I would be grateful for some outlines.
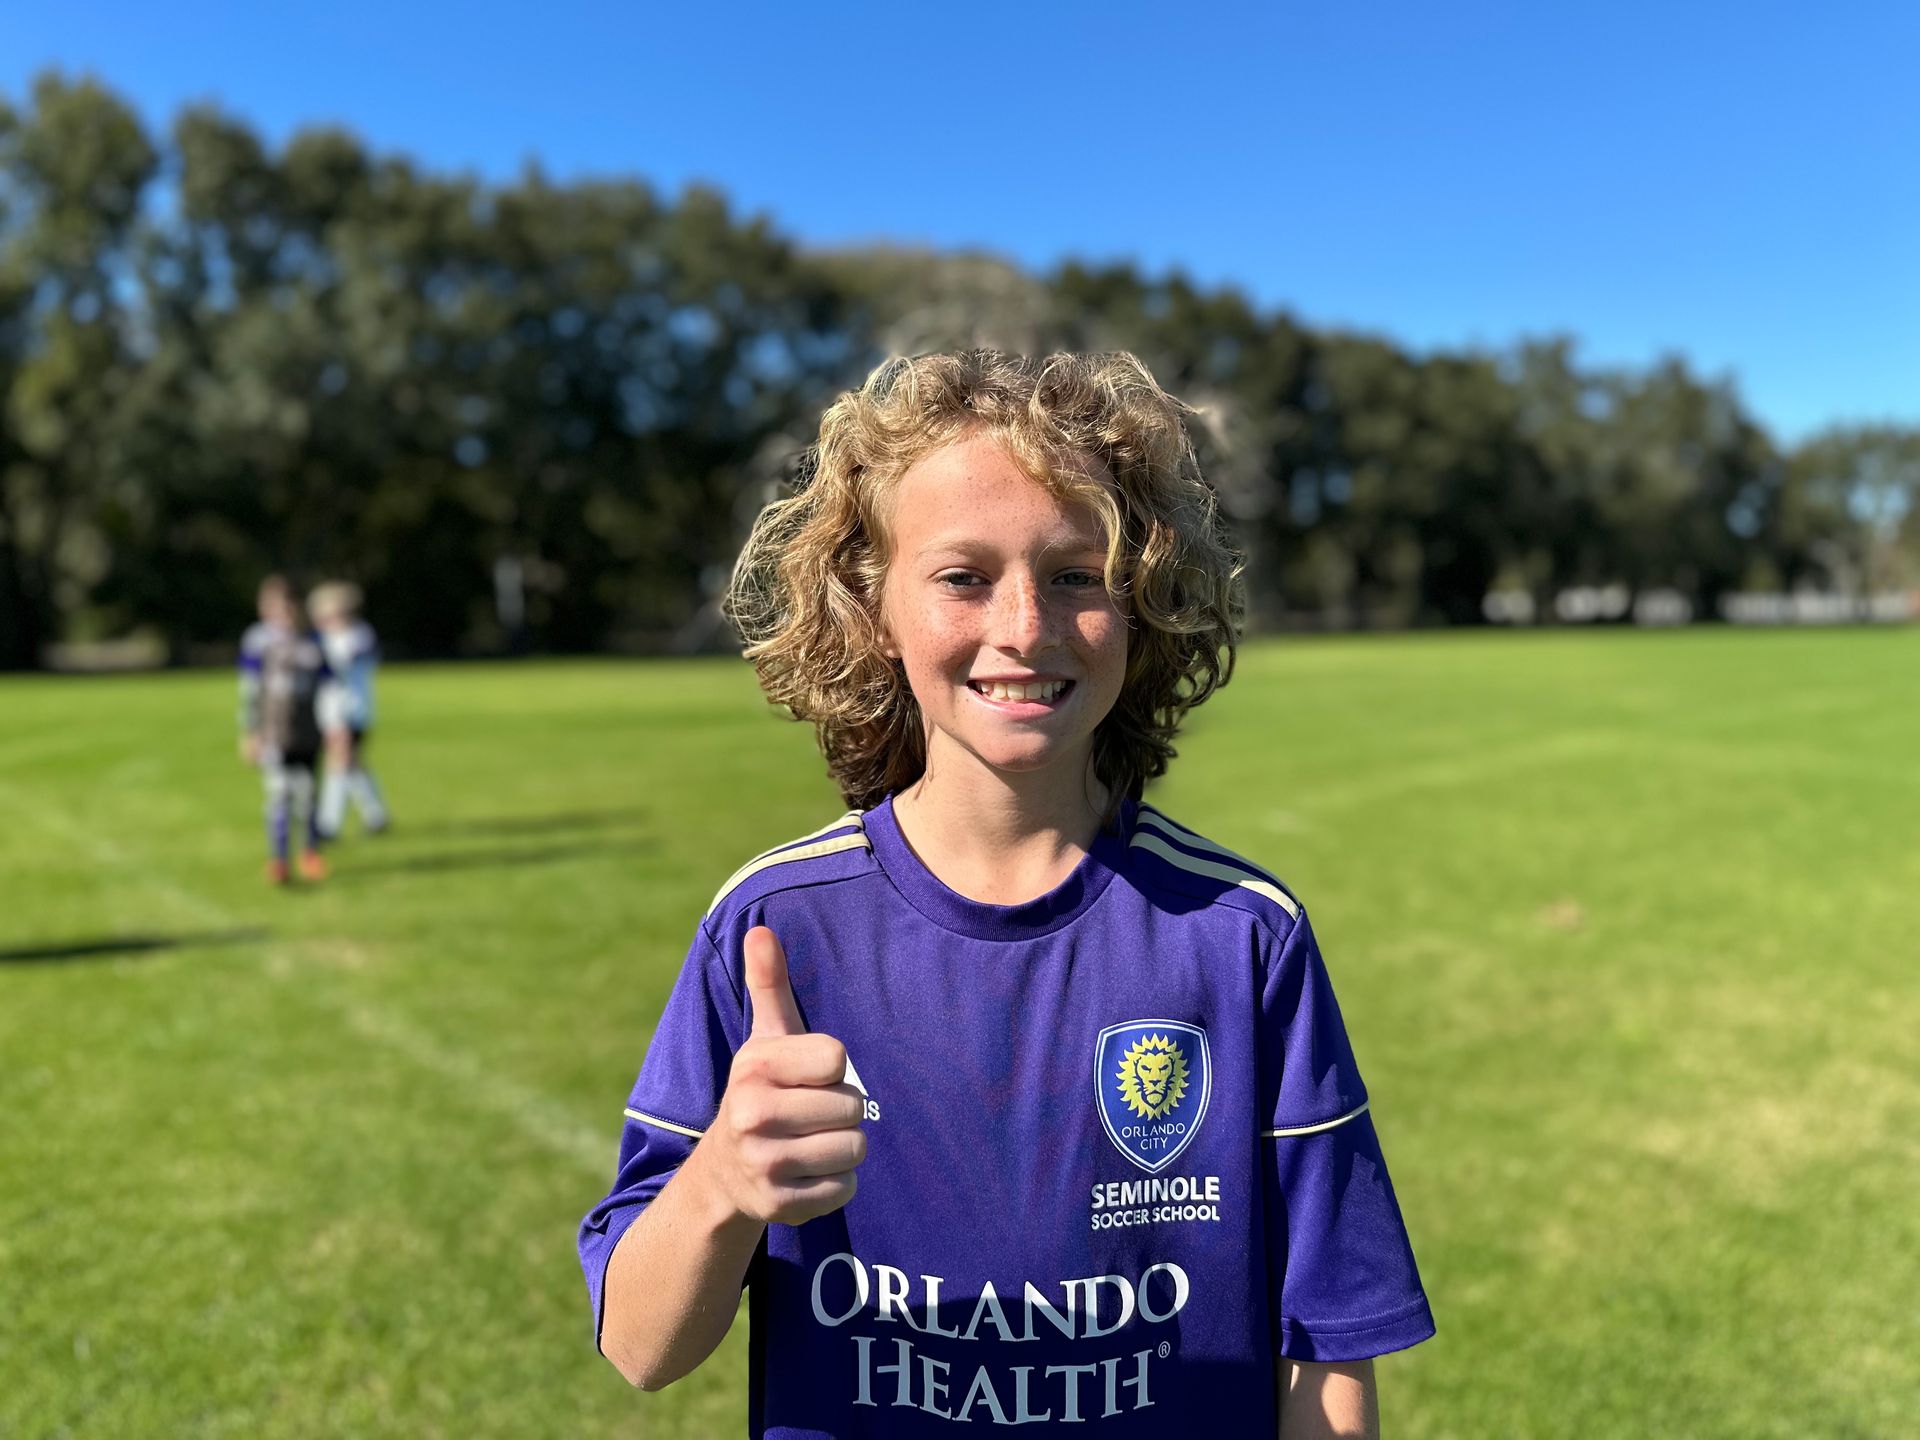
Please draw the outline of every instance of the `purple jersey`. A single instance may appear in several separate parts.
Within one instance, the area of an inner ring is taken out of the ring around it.
[[[772,1437],[951,1436],[953,1424],[1093,1423],[1099,1435],[1276,1434],[1275,1355],[1331,1362],[1373,1356],[1424,1340],[1434,1327],[1368,1111],[1368,1102],[1312,930],[1300,905],[1272,876],[1146,806],[1129,801],[1069,878],[1046,895],[1012,907],[979,903],[944,886],[904,842],[890,800],[756,858],[728,880],[701,924],[630,1096],[613,1191],[586,1216],[578,1241],[597,1323],[606,1263],[620,1236],[670,1178],[717,1111],[733,1055],[752,1029],[741,958],[745,931],[764,923],[780,938],[804,1021],[846,1044],[850,1081],[866,1095],[867,1158],[848,1206],[800,1226],[772,1225],[750,1269],[750,1433]]]

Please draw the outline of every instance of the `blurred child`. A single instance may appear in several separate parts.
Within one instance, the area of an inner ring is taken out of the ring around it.
[[[246,762],[260,767],[264,782],[269,856],[265,873],[272,884],[287,882],[292,834],[297,827],[305,838],[297,864],[302,878],[319,881],[328,873],[320,848],[315,796],[315,774],[321,737],[315,701],[326,673],[326,661],[318,641],[305,629],[297,597],[284,576],[270,575],[261,583],[257,598],[259,620],[246,631],[239,646],[241,753]]]
[[[1321,950],[1302,904],[1269,872],[1144,802],[1143,785],[1166,772],[1182,718],[1230,676],[1242,608],[1240,566],[1174,400],[1132,355],[966,353],[892,361],[831,406],[797,492],[763,511],[736,568],[728,604],[767,696],[813,726],[848,813],[743,864],[706,909],[627,1102],[615,1182],[581,1224],[579,1246],[601,1349],[635,1385],[658,1389],[706,1360],[750,1291],[749,1431],[753,1436],[951,1437],[955,1425],[1096,1424],[1105,1437],[1377,1435],[1371,1358],[1425,1340],[1434,1327]],[[1285,783],[1272,767],[1237,781],[1255,795]]]
[[[368,834],[386,830],[391,822],[379,785],[363,759],[374,717],[374,675],[379,659],[378,641],[371,627],[360,617],[361,593],[357,586],[340,581],[318,586],[310,596],[309,607],[329,664],[330,676],[320,695],[320,717],[325,736],[326,760],[319,810],[319,827],[323,838],[330,840],[342,831],[350,798]]]

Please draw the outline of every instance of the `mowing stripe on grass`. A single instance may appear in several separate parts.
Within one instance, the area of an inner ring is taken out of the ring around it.
[[[111,841],[77,826],[49,808],[28,804],[17,787],[0,780],[0,795],[6,796],[6,811],[14,817],[23,817],[57,839],[85,853],[95,864],[134,878],[201,922],[221,926],[235,926],[239,921],[223,907],[181,887],[149,869],[133,864],[125,852]]]
[[[362,1038],[390,1050],[440,1077],[479,1108],[504,1119],[531,1141],[577,1164],[596,1179],[609,1173],[615,1150],[607,1135],[587,1125],[538,1091],[482,1066],[471,1054],[442,1045],[391,1007],[343,997],[315,984],[313,971],[298,964],[301,945],[318,944],[338,952],[351,947],[340,941],[313,940],[264,946],[264,974],[311,1002],[316,1002]],[[17,787],[0,782],[9,812],[30,819],[44,831],[87,855],[94,864],[125,874],[199,922],[232,930],[244,924],[242,916],[148,868],[132,865],[121,847],[60,817],[50,809],[23,803]]]
[[[584,1173],[602,1181],[614,1172],[618,1150],[612,1133],[588,1127],[545,1096],[480,1064],[470,1053],[444,1046],[389,1007],[351,1001],[302,985],[302,992],[325,1002],[357,1035],[398,1052],[444,1079],[480,1107],[504,1119],[549,1152],[578,1163]]]

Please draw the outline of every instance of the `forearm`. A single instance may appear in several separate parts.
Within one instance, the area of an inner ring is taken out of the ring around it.
[[[649,1390],[663,1387],[691,1372],[721,1343],[737,1311],[742,1281],[766,1226],[738,1212],[709,1177],[701,1146],[697,1144],[685,1163],[619,1241],[608,1263],[603,1295],[601,1350],[631,1383]]]
[[[243,670],[239,677],[237,715],[238,727],[244,739],[258,736],[262,722],[262,689],[259,676],[251,671]]]
[[[1279,1430],[1280,1440],[1379,1440],[1379,1420],[1372,1360],[1323,1364],[1280,1359],[1281,1415]]]
[[[770,928],[754,927],[742,946],[754,1029],[734,1056],[717,1115],[672,1178],[615,1246],[603,1284],[601,1348],[633,1385],[660,1389],[699,1366],[722,1340],[738,1307],[741,1283],[770,1222],[797,1225],[844,1207],[856,1190],[854,1171],[866,1156],[862,1094],[844,1081],[849,1066],[844,1046],[832,1036],[806,1033],[788,979],[784,953]]]

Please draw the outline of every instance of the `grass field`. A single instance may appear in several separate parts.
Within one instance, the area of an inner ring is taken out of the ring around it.
[[[340,847],[335,878],[318,889],[270,894],[260,882],[256,778],[234,758],[227,676],[13,680],[0,685],[0,1436],[731,1436],[744,1431],[744,1324],[701,1372],[657,1397],[632,1393],[593,1351],[572,1232],[610,1177],[622,1102],[695,922],[720,880],[750,855],[840,813],[808,733],[765,714],[745,664],[721,661],[396,668],[385,675],[377,758],[400,820],[394,835]],[[1149,794],[1175,816],[1277,870],[1310,904],[1346,1010],[1441,1332],[1379,1370],[1391,1437],[1896,1437],[1920,1430],[1920,631],[1452,636],[1260,644],[1192,726],[1172,776]]]

